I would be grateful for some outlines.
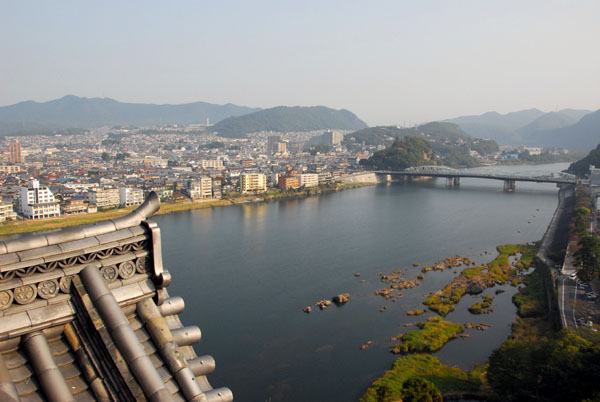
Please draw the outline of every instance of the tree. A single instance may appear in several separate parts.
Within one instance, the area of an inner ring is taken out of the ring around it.
[[[579,248],[575,254],[576,260],[581,266],[581,268],[578,273],[579,278],[586,282],[600,278],[600,239],[593,235],[586,235],[581,237],[578,244]]]
[[[442,396],[440,392],[434,384],[422,378],[415,377],[407,380],[403,383],[402,400],[404,402],[442,402]]]
[[[105,152],[103,152],[102,155],[102,160],[105,161],[110,161],[111,159],[111,155],[109,153]]]

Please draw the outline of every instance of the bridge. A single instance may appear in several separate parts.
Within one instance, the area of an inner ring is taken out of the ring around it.
[[[559,185],[563,185],[576,184],[577,180],[575,175],[562,172],[540,171],[533,171],[521,173],[510,172],[492,168],[485,171],[477,171],[474,169],[456,169],[446,166],[418,166],[399,171],[387,170],[373,171],[376,175],[398,176],[407,178],[416,177],[446,177],[446,182],[448,187],[455,187],[460,185],[461,178],[491,179],[504,181],[504,191],[515,191],[515,182],[520,181],[524,182],[553,183]]]

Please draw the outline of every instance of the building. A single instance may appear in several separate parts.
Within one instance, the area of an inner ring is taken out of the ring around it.
[[[91,190],[88,194],[88,199],[90,204],[94,204],[98,208],[114,208],[120,206],[120,193],[119,189],[115,188],[111,188],[101,189],[99,188]]]
[[[13,204],[11,203],[0,203],[0,222],[4,222],[7,220],[12,220],[16,219],[17,215],[15,211],[14,212]]]
[[[62,215],[68,215],[79,214],[88,212],[88,203],[86,203],[84,199],[80,198],[73,198],[61,204],[61,211]]]
[[[234,396],[228,388],[213,389],[207,377],[215,368],[214,359],[208,355],[198,356],[193,346],[201,340],[201,330],[196,326],[183,326],[179,317],[185,307],[184,299],[170,295],[167,288],[171,282],[171,274],[163,268],[160,227],[148,220],[159,208],[158,196],[151,193],[147,202],[129,215],[96,224],[63,229],[50,233],[35,233],[4,241],[1,251],[0,268],[2,283],[0,295],[0,401],[208,401],[231,402]]]
[[[270,153],[276,153],[277,151],[277,144],[282,142],[281,141],[281,137],[279,136],[268,136],[267,141],[267,152]]]
[[[220,170],[224,168],[223,160],[219,159],[213,160],[204,160],[204,159],[199,162],[203,170],[204,169],[216,169]]]
[[[191,199],[195,200],[198,199],[209,199],[213,198],[213,185],[211,177],[200,177],[200,178],[193,180],[188,181],[187,193]]]
[[[129,206],[135,206],[140,205],[144,202],[144,197],[143,190],[134,188],[124,187],[119,188],[119,201],[120,205],[128,207]]]
[[[279,176],[278,181],[278,187],[283,190],[293,189],[298,188],[300,187],[297,176]]]
[[[18,165],[0,165],[0,173],[10,174],[17,173],[21,170],[20,166]]]
[[[33,179],[27,183],[27,186],[21,187],[19,194],[19,210],[24,217],[28,219],[40,219],[60,216],[60,206],[53,194],[48,187],[40,187],[39,181]]]
[[[247,193],[254,192],[254,193],[266,191],[266,186],[267,182],[265,174],[253,173],[240,174],[240,191],[242,194]]]
[[[319,175],[315,173],[305,173],[303,174],[299,174],[295,175],[298,181],[299,186],[310,187],[318,186],[319,182]]]
[[[319,184],[324,184],[331,183],[332,181],[332,176],[331,172],[327,171],[323,172],[318,173],[318,178]]]
[[[21,145],[18,140],[17,138],[15,141],[9,144],[9,162],[11,163],[20,164],[24,163],[24,161],[21,150]]]
[[[590,165],[590,185],[593,186],[600,186],[600,169],[593,165]]]

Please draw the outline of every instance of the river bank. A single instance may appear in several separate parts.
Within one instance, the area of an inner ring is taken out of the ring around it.
[[[445,288],[429,297],[424,303],[433,311],[443,316],[454,309],[453,305],[458,303],[468,287],[477,282],[483,287],[510,282],[513,286],[522,285],[512,299],[517,309],[517,317],[511,327],[510,337],[492,354],[486,364],[467,371],[445,365],[439,359],[415,354],[399,358],[390,370],[372,384],[362,397],[360,402],[398,399],[413,392],[411,379],[417,378],[428,383],[429,391],[445,398],[464,398],[482,400],[500,400],[508,395],[515,401],[527,393],[514,386],[507,392],[506,386],[515,380],[525,382],[525,373],[506,374],[515,370],[511,356],[516,342],[522,349],[532,349],[540,339],[551,338],[563,342],[571,335],[559,332],[560,327],[556,326],[556,301],[552,271],[554,264],[548,257],[557,232],[557,225],[565,211],[565,198],[573,195],[571,187],[559,190],[557,207],[541,241],[535,247],[510,245],[498,247],[499,256],[487,266],[466,268]],[[472,314],[482,312],[474,307],[485,304],[480,302],[468,309]],[[532,273],[522,276],[519,272],[524,272],[531,266],[535,267]],[[487,294],[485,303],[488,308],[494,298]],[[424,348],[412,348],[416,352],[428,350]],[[510,262],[510,256],[518,258]],[[580,346],[586,343],[576,340]],[[460,279],[469,279],[469,284]],[[424,341],[418,341],[417,345],[422,345]],[[413,331],[414,336],[420,331]],[[411,350],[405,347],[404,352]],[[530,360],[523,363],[531,364]]]
[[[299,191],[289,191],[271,190],[265,193],[253,195],[244,195],[238,194],[219,200],[208,200],[181,202],[162,202],[159,210],[155,215],[161,215],[190,210],[210,208],[287,199],[298,199],[328,193],[378,184],[369,182],[370,183],[360,183],[336,184],[306,189]],[[0,225],[0,236],[59,229],[61,228],[92,224],[100,221],[118,218],[132,212],[136,207],[128,207],[107,210],[89,214],[72,215],[40,220],[22,220],[7,222]]]

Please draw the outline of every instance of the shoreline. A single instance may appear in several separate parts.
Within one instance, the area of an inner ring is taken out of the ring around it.
[[[276,192],[272,191],[254,195],[238,195],[218,200],[195,201],[185,202],[161,202],[160,209],[156,212],[155,216],[191,210],[255,203],[291,199],[300,199],[329,193],[375,185],[378,183],[353,183],[351,184],[339,184],[334,186],[311,188],[296,192]],[[0,225],[0,237],[45,231],[96,223],[100,221],[118,218],[132,212],[137,207],[128,207],[101,211],[91,214],[80,214],[41,220],[21,220]]]

